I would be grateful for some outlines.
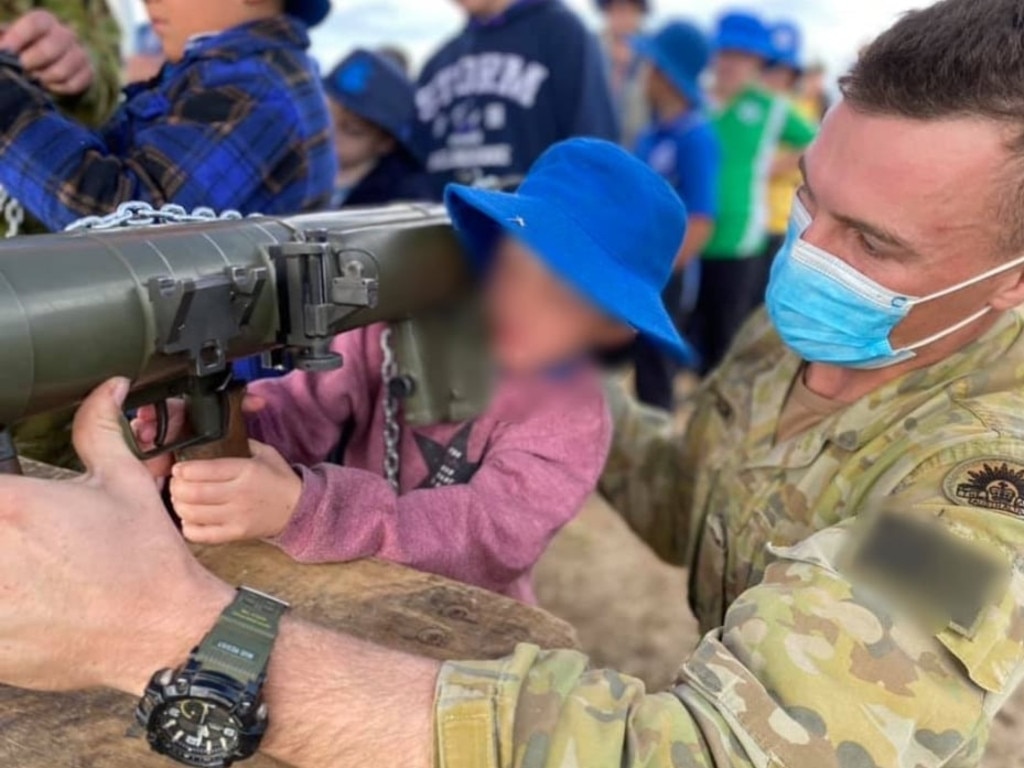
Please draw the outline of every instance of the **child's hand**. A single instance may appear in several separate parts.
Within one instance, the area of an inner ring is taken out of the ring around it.
[[[158,427],[155,405],[140,408],[131,423],[131,428],[139,448],[144,452],[154,450]],[[165,444],[172,444],[184,438],[188,432],[185,402],[179,399],[167,400],[168,422]],[[147,467],[156,480],[162,480],[170,476],[175,462],[173,454],[168,453],[146,462]],[[264,398],[247,393],[243,401],[243,412],[250,415],[259,413],[266,405]]]
[[[154,450],[158,431],[157,408],[151,405],[140,408],[131,423],[131,428],[138,446],[144,452]],[[187,431],[185,402],[179,399],[167,400],[168,422],[165,443],[172,444],[182,439]],[[170,452],[146,462],[146,466],[155,479],[162,480],[170,475],[175,461],[174,457]]]
[[[255,441],[249,441],[253,459],[223,459],[185,462],[174,465],[170,489],[174,508],[182,521],[184,537],[195,543],[212,544],[275,537],[285,529],[295,510],[302,492],[302,480],[276,449]]]

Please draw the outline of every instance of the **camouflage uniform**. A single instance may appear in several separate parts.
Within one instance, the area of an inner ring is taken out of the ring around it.
[[[92,57],[95,70],[94,82],[88,91],[78,97],[60,97],[57,102],[65,113],[88,125],[99,126],[110,116],[120,97],[120,32],[105,0],[0,0],[0,24],[9,25],[29,11],[37,9],[49,11],[77,33],[80,40]]]
[[[9,25],[28,12],[37,9],[49,11],[75,31],[92,58],[95,74],[91,87],[83,94],[73,97],[57,97],[56,102],[64,113],[89,126],[96,127],[104,123],[114,110],[120,97],[120,30],[105,0],[0,0],[0,24]],[[16,431],[19,450],[30,456],[64,466],[78,466],[69,444],[69,428],[73,411],[40,416],[19,426]],[[37,220],[29,218],[21,228],[21,234],[37,234],[47,231]],[[0,237],[5,233],[7,224],[0,220]]]
[[[776,426],[801,362],[784,348],[763,314],[748,325],[726,363],[698,392],[694,416],[682,438],[671,436],[664,422],[621,401],[617,405],[618,440],[603,490],[662,558],[691,567],[691,605],[706,633],[669,692],[648,695],[640,682],[609,671],[588,671],[586,658],[577,653],[524,646],[505,661],[448,664],[442,671],[437,697],[436,764],[450,768],[465,766],[759,766],[874,768],[978,765],[992,719],[1024,672],[1024,318],[1009,312],[983,338],[949,360],[903,377],[794,438],[775,444]],[[887,503],[899,510],[895,519],[921,521],[928,534],[886,554],[890,539],[869,535],[878,518],[872,511]],[[880,551],[908,578],[876,581],[852,564]],[[975,569],[980,558],[995,570]]]

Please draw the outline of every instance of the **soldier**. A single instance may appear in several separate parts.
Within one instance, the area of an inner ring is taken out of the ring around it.
[[[1024,313],[1024,217],[1021,213],[1024,55],[1020,40],[1022,0],[948,0],[906,16],[868,48],[844,84],[846,101],[833,110],[805,160],[805,185],[769,291],[769,315],[753,318],[720,370],[698,393],[695,416],[681,439],[624,403],[617,410],[622,433],[606,487],[632,524],[663,557],[692,567],[693,607],[707,632],[668,692],[647,695],[640,683],[611,671],[590,671],[582,654],[525,647],[504,660],[434,665],[286,619],[270,667],[267,698],[274,720],[263,748],[293,765],[360,765],[381,757],[402,766],[772,766],[936,768],[978,766],[992,719],[1024,675]],[[138,693],[151,670],[181,661],[231,597],[231,590],[198,567],[171,532],[148,476],[122,445],[118,409],[126,384],[113,383],[94,395],[80,413],[78,440],[93,471],[82,486],[4,479],[0,490],[0,680],[40,689],[102,684]],[[50,548],[52,537],[77,546]]]

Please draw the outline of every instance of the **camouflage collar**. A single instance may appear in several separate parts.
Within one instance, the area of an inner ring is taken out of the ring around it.
[[[962,399],[977,391],[984,391],[985,382],[999,369],[1014,377],[1018,368],[1024,369],[1024,344],[1019,344],[1024,328],[1024,313],[1008,312],[981,338],[945,361],[910,373],[874,392],[801,435],[776,445],[775,438],[779,420],[793,383],[802,368],[802,361],[785,347],[766,321],[767,335],[759,339],[744,355],[750,362],[747,375],[724,381],[714,377],[707,383],[725,409],[735,413],[753,412],[771,415],[762,422],[751,424],[747,446],[750,467],[785,466],[791,468],[805,467],[814,462],[828,443],[846,451],[855,452],[885,431],[901,423],[943,389],[949,389],[951,398]]]
[[[1004,314],[988,332],[971,344],[946,360],[908,374],[865,397],[837,415],[828,431],[828,439],[844,450],[855,451],[888,428],[912,414],[922,403],[935,396],[936,390],[949,388],[962,381],[967,389],[971,389],[970,378],[985,374],[993,365],[1015,364],[1024,363],[1024,346],[1018,346],[1024,327],[1024,316],[1018,311],[1012,311]],[[877,413],[886,414],[884,419],[874,418]]]

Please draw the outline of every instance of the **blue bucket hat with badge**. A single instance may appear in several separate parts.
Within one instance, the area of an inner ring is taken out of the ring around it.
[[[713,46],[717,52],[736,51],[758,56],[769,61],[774,53],[769,30],[763,21],[755,14],[743,10],[724,14],[719,20]]]
[[[797,25],[791,22],[781,22],[770,27],[770,39],[773,52],[770,61],[771,66],[785,67],[796,72],[803,72],[802,55],[802,37],[800,29]]]
[[[693,363],[695,352],[680,336],[661,298],[687,230],[686,208],[670,185],[648,166],[616,145],[603,140],[578,138],[555,144],[533,165],[517,193],[508,193],[450,184],[445,191],[445,203],[455,229],[478,269],[484,270],[501,235],[511,236],[532,250],[556,276],[607,315],[633,328],[684,363]]]
[[[391,60],[376,53],[363,49],[357,49],[340,62],[323,82],[327,95],[354,113],[387,131],[408,151],[413,152],[410,142],[414,115],[415,87],[407,75]]]
[[[315,26],[322,22],[330,12],[331,4],[330,0],[286,0],[284,8],[285,13],[302,21],[309,27]]]
[[[707,66],[710,58],[710,46],[706,36],[697,25],[681,21],[675,21],[667,24],[654,35],[635,37],[632,42],[633,48],[637,55],[652,62],[695,107],[704,104],[704,95],[699,83],[700,75]]]

